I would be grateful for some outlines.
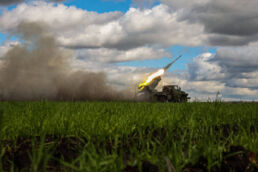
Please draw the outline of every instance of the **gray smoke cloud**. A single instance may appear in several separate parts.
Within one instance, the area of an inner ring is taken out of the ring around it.
[[[129,98],[124,94],[118,92],[106,83],[106,78],[104,73],[94,73],[86,71],[76,70],[69,65],[71,61],[72,52],[59,47],[53,35],[47,31],[46,26],[41,23],[21,23],[18,27],[15,34],[20,36],[19,37],[23,40],[21,44],[13,47],[0,59],[0,99],[5,100],[39,100],[43,99],[54,100],[119,100]]]

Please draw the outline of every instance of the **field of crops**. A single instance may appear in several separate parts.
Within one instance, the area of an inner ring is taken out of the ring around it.
[[[233,171],[254,171],[258,169],[257,155],[258,151],[258,103],[224,103],[218,102],[208,103],[148,103],[126,102],[57,102],[41,101],[39,102],[0,102],[0,171],[87,171],[91,172],[110,171],[198,171]]]

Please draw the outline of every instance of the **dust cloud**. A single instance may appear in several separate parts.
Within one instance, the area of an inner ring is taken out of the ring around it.
[[[19,36],[18,37],[22,40],[20,44],[13,47],[0,59],[0,100],[79,100],[125,100],[130,99],[127,92],[121,92],[117,91],[109,85],[107,84],[105,73],[97,73],[81,70],[75,70],[70,66],[73,54],[72,51],[60,47],[55,39],[54,35],[47,31],[47,27],[42,23],[28,23],[24,22],[19,25],[14,34]]]

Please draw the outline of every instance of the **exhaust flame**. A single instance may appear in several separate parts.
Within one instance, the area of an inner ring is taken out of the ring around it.
[[[160,69],[154,73],[149,76],[148,77],[144,82],[139,84],[138,88],[141,90],[143,90],[145,86],[147,86],[151,84],[154,79],[163,75],[165,71],[163,68],[161,69]]]

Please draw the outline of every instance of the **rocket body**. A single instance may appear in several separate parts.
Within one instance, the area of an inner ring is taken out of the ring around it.
[[[180,58],[183,56],[181,55],[179,56],[174,60],[162,69],[166,70],[165,71],[173,64]]]
[[[148,87],[148,90],[154,90],[156,86],[157,86],[161,79],[161,77],[171,65],[175,63],[179,58],[181,58],[182,54],[170,63],[163,68],[160,69],[149,76],[148,77],[144,82],[139,84],[138,88],[140,89],[138,90],[144,91],[142,90],[145,90],[143,89]]]

